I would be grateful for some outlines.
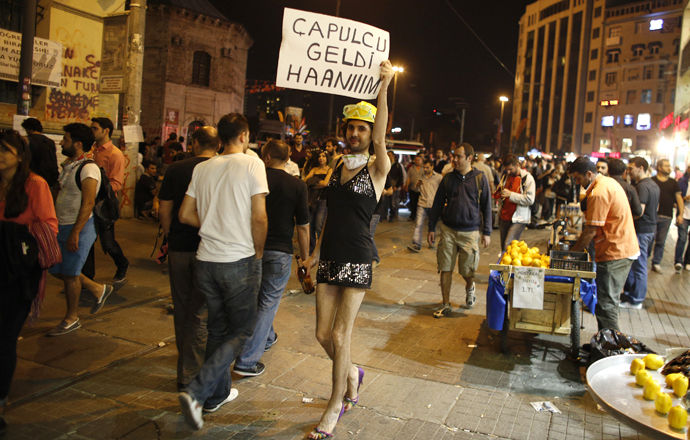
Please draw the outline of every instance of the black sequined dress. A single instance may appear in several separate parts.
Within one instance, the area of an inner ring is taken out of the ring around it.
[[[370,288],[372,280],[373,243],[370,234],[370,222],[377,203],[374,187],[368,169],[368,165],[364,166],[353,178],[344,184],[341,184],[341,172],[344,164],[340,164],[333,173],[328,186],[328,214],[323,234],[320,257],[317,274],[317,283],[349,287]]]

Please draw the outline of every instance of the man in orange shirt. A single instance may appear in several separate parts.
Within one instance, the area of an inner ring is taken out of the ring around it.
[[[598,303],[595,311],[599,330],[609,328],[619,331],[618,318],[619,295],[622,291],[631,266],[640,253],[629,203],[622,187],[616,181],[597,172],[596,165],[587,157],[579,157],[571,165],[569,170],[577,183],[586,189],[587,210],[586,214],[586,226],[572,250],[578,252],[584,251],[593,239],[595,244],[596,278]]]
[[[111,141],[111,135],[114,128],[111,120],[107,118],[92,118],[91,127],[94,133],[95,140],[94,153],[94,160],[98,166],[104,170],[109,180],[113,190],[120,198],[124,180],[125,156]],[[120,283],[124,282],[129,265],[129,261],[124,255],[122,249],[115,239],[114,224],[107,227],[96,222],[96,228],[103,251],[112,258],[117,268],[113,283]],[[83,274],[92,280],[95,275],[95,260],[93,246],[83,269]]]

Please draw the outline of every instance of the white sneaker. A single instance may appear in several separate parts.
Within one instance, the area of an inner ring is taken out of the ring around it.
[[[662,274],[664,273],[660,265],[661,264],[653,264],[652,267],[653,271],[657,272],[658,273]]]
[[[202,407],[192,396],[185,392],[179,394],[178,398],[180,402],[185,419],[191,427],[198,430],[202,428],[204,424],[202,413]]]
[[[214,407],[210,408],[206,408],[206,407],[203,408],[203,412],[208,413],[212,413],[217,411],[224,405],[234,400],[238,395],[238,390],[234,388],[232,388],[228,396],[225,400]]]
[[[619,307],[622,308],[635,309],[639,310],[642,309],[643,305],[642,303],[634,304],[628,302],[622,301],[619,303]]]
[[[688,271],[690,271],[690,264],[686,264],[685,266],[685,270]]]
[[[682,271],[683,267],[681,263],[676,263],[674,266],[676,273],[680,273]]]

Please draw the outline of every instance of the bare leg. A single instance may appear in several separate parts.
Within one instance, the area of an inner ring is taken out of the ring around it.
[[[463,276],[464,279],[466,283],[466,289],[470,289],[474,281],[474,276],[468,277]]]
[[[441,287],[443,300],[443,304],[450,304],[450,291],[452,283],[452,271],[442,271],[441,274]]]
[[[62,275],[65,286],[65,290],[67,303],[67,312],[64,319],[69,324],[74,323],[78,318],[77,314],[78,308],[79,297],[81,290],[81,284],[79,276],[70,276]]]
[[[83,275],[79,274],[79,278],[82,286],[88,290],[93,294],[98,302],[102,296],[104,292],[104,285],[96,283]]]
[[[333,379],[332,393],[326,409],[319,423],[318,428],[323,431],[331,433],[335,427],[343,405],[343,399],[347,390],[353,397],[357,394],[358,370],[351,362],[350,348],[352,331],[356,317],[365,293],[363,289],[347,288],[342,288],[335,286],[317,285],[317,338],[333,361]]]

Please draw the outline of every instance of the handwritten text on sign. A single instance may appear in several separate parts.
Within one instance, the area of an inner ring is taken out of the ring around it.
[[[32,67],[32,84],[53,87],[60,87],[61,79],[63,47],[61,43],[41,38],[35,37]],[[22,35],[16,32],[0,29],[0,79],[19,82],[19,77]]]
[[[372,26],[345,19],[287,8],[284,9],[283,38],[280,50],[276,86],[297,89],[341,95],[361,99],[376,99],[380,86],[380,63],[388,58],[390,47],[390,33]]]
[[[544,294],[544,278],[545,268],[521,267],[513,267],[514,277],[513,298],[512,307],[530,309],[543,310]]]

